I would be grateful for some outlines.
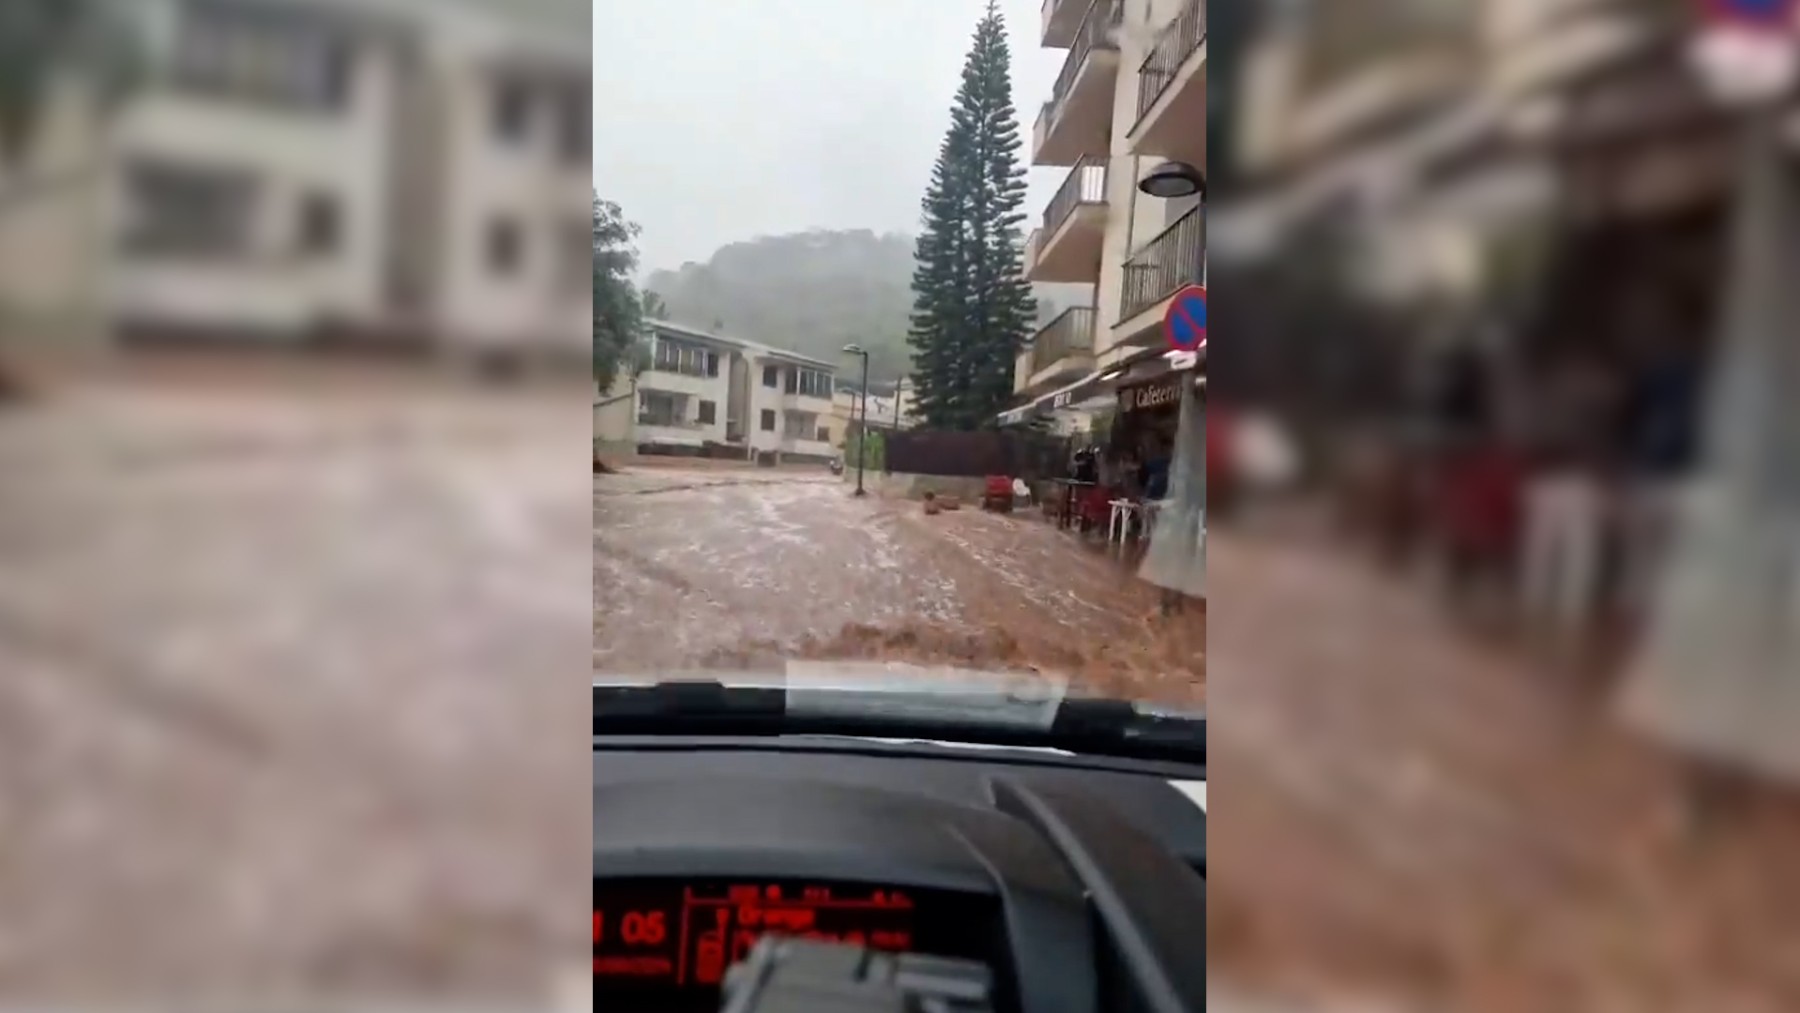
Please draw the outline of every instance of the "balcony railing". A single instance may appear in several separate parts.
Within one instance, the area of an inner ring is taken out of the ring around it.
[[[638,424],[671,429],[697,430],[706,429],[706,424],[697,420],[652,413],[641,412],[638,416]]]
[[[1203,280],[1205,249],[1204,213],[1202,205],[1195,205],[1124,263],[1120,319],[1127,320],[1154,306],[1187,284],[1198,284]]]
[[[1206,40],[1206,10],[1204,0],[1188,0],[1175,19],[1160,32],[1138,72],[1137,121],[1141,122],[1173,82],[1186,61]]]
[[[1053,237],[1061,226],[1079,206],[1091,204],[1104,204],[1106,200],[1108,159],[1101,156],[1084,156],[1069,174],[1047,206],[1044,215],[1040,242]]]
[[[1073,354],[1091,354],[1094,346],[1095,314],[1092,307],[1073,307],[1061,313],[1033,337],[1030,363],[1031,370],[1034,375]]]
[[[1090,53],[1096,50],[1113,51],[1118,50],[1117,29],[1122,22],[1123,0],[1093,0],[1084,18],[1052,89],[1051,97],[1044,105],[1040,115],[1046,126],[1054,124]]]

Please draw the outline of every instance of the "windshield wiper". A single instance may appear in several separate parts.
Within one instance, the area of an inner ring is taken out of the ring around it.
[[[1122,701],[1054,695],[1042,698],[956,691],[749,686],[703,681],[621,685],[593,685],[593,735],[744,736],[819,735],[930,739],[996,745],[1063,749],[1070,752],[1205,765],[1205,718]]]

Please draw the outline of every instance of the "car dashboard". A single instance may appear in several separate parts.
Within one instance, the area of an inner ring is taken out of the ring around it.
[[[822,941],[874,953],[939,959],[983,994],[975,1008],[1034,1013],[1203,1010],[1205,974],[1205,770],[1159,761],[1098,759],[1066,753],[828,737],[672,738],[596,737],[594,752],[594,980],[597,1009],[718,1011],[732,978],[763,936]]]

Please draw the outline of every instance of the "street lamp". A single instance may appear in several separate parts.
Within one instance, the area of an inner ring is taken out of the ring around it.
[[[858,497],[865,497],[864,477],[867,443],[867,415],[869,352],[853,342],[843,348],[843,354],[860,356],[862,360],[861,403],[861,420],[859,425],[858,442],[857,485],[854,495]]]
[[[1206,192],[1205,176],[1198,170],[1185,162],[1166,161],[1153,168],[1138,184],[1138,189],[1145,194],[1155,197],[1169,199],[1183,198],[1199,194],[1204,200]]]

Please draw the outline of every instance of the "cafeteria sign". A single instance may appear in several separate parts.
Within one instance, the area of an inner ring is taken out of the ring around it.
[[[1118,394],[1120,411],[1127,413],[1162,408],[1178,404],[1182,395],[1182,377],[1178,376],[1143,385],[1121,388]]]

